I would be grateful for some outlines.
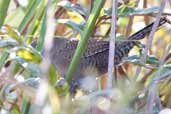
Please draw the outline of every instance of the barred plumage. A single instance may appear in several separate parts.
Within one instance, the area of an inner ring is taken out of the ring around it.
[[[80,63],[77,67],[77,69],[74,75],[74,79],[72,80],[76,80],[69,86],[71,87],[70,90],[73,94],[75,90],[75,87],[78,87],[80,78],[81,79],[84,78],[86,69],[91,67],[95,68],[100,75],[106,73],[107,71],[108,65],[109,45],[109,41],[102,40],[98,39],[90,39],[88,42],[86,49],[86,50],[82,56],[80,62]],[[55,66],[61,76],[65,76],[66,72],[67,72],[68,68],[78,44],[78,40],[70,40],[63,38],[54,38],[53,45],[53,46],[50,53],[50,57],[51,61]],[[123,58],[128,56],[129,52],[134,46],[137,40],[141,40],[142,39],[147,35],[149,34],[151,30],[154,23],[152,23],[134,34],[128,37],[127,40],[120,42],[116,42],[115,47],[115,58],[114,56],[115,62],[115,66],[120,64],[121,63]],[[167,22],[170,23],[169,19],[168,21],[165,17],[160,19],[159,26],[160,26]],[[35,43],[32,44],[35,45]]]
[[[74,77],[76,78],[80,78],[84,76],[83,71],[88,67],[95,67],[100,74],[103,74],[107,72],[108,62],[109,45],[109,41],[107,41],[96,39],[90,39],[88,42],[88,44],[86,50],[83,55],[82,54],[81,60]],[[78,40],[69,40],[62,38],[55,38],[54,41],[54,46],[52,47],[51,54],[51,59],[53,63],[56,67],[60,73],[61,75],[65,75],[65,74],[67,71],[72,58],[78,43]],[[151,30],[154,23],[152,23],[141,30],[130,36],[126,41],[120,42],[116,42],[115,49],[115,65],[119,65],[124,57],[128,56],[129,51],[134,47],[136,41],[142,39],[148,34],[149,34]],[[159,26],[160,26],[168,21],[165,17],[160,19]]]

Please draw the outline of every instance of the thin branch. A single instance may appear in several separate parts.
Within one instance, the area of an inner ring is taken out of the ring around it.
[[[155,20],[154,24],[152,28],[152,31],[151,31],[147,41],[147,45],[146,46],[143,55],[142,53],[143,57],[142,55],[141,60],[142,64],[145,63],[147,56],[148,51],[151,46],[154,34],[155,34],[155,32],[157,29],[160,19],[162,15],[163,10],[164,12],[165,3],[166,5],[166,0],[163,0],[161,4],[159,12],[156,17],[156,22]],[[135,78],[136,79],[137,79],[141,71],[141,67],[138,67],[136,71]]]
[[[134,14],[133,16],[129,16],[129,20],[126,30],[126,34],[125,35],[126,37],[130,35],[132,29],[131,29],[133,22],[134,18]],[[136,3],[136,7],[137,7],[140,1],[141,0],[137,0]]]
[[[129,19],[128,26],[127,24],[126,31],[125,35],[126,37],[130,35],[131,31],[132,23],[133,25],[134,16],[130,16]]]
[[[108,77],[107,84],[107,88],[112,88],[113,76],[113,72],[116,72],[112,69],[114,68],[114,64],[115,60],[114,62],[115,52],[115,46],[116,32],[115,33],[116,29],[116,25],[117,11],[117,0],[113,0],[112,7],[112,22],[111,31],[111,35],[109,49],[109,58],[108,62],[109,60],[108,65]]]

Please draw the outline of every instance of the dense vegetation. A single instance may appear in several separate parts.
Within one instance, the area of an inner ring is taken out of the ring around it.
[[[85,50],[87,42],[89,38],[97,38],[105,40],[116,36],[116,41],[124,41],[127,37],[154,21],[156,23],[161,17],[166,16],[169,18],[171,14],[171,0],[158,0],[154,1],[140,0],[121,0],[115,3],[110,0],[26,0],[0,0],[0,113],[5,114],[76,114],[97,114],[101,113],[122,114],[157,114],[165,108],[171,108],[171,51],[170,53],[171,45],[171,28],[170,24],[163,25],[160,29],[154,24],[152,31],[145,39],[137,43],[137,45],[130,53],[128,58],[125,58],[121,65],[114,68],[113,80],[106,74],[100,77],[94,82],[82,82],[89,86],[97,86],[92,90],[88,91],[78,90],[75,96],[71,95],[68,89],[72,79],[75,70],[79,61],[79,59]],[[61,86],[59,83],[59,76],[58,72],[52,64],[49,64],[48,54],[53,42],[53,38],[57,36],[63,38],[75,38],[81,40],[66,75],[66,80]],[[31,43],[37,41],[36,47],[32,47]],[[45,56],[41,55],[44,49]],[[116,13],[118,15],[111,15]],[[158,29],[157,32],[153,30]],[[114,26],[116,23],[116,29]]]

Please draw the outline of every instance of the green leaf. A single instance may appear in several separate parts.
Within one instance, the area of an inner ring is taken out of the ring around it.
[[[122,17],[136,15],[146,15],[154,13],[157,13],[159,11],[159,7],[144,8],[135,8],[124,6],[120,7],[118,9],[118,16]],[[112,12],[112,9],[110,8],[106,9],[104,9],[104,13],[110,16],[111,16]]]
[[[86,9],[82,8],[84,7],[77,4],[73,4],[69,1],[60,1],[60,3],[59,1],[57,5],[65,8],[66,9],[70,11],[74,11],[85,17],[88,15]]]
[[[55,66],[51,64],[49,68],[49,80],[51,85],[55,85],[55,84],[57,81],[57,74]]]
[[[40,82],[40,78],[38,77],[29,77],[28,79],[24,79],[26,80],[22,83],[24,84],[31,87],[36,88],[39,86]]]
[[[78,24],[73,21],[69,19],[58,19],[57,22],[60,23],[65,24],[69,27],[70,27],[75,30],[78,31],[81,35],[83,31],[83,28],[84,26],[80,24]]]
[[[33,64],[29,62],[28,62],[25,60],[17,56],[11,60],[15,61],[24,68],[25,68],[26,71],[30,72],[32,77],[34,77],[41,76],[41,72],[40,68],[37,64]]]
[[[142,66],[141,62],[140,61],[140,56],[136,55],[132,55],[134,56],[130,56],[124,59],[124,62],[128,62],[133,63],[133,64]]]
[[[10,0],[1,0],[0,3],[0,29],[3,24],[5,20],[6,14],[7,16],[7,12],[10,2]]]
[[[18,47],[14,50],[16,50],[16,55],[30,62],[36,63],[40,63],[42,59],[40,54],[34,49],[30,47],[27,47],[21,46],[19,47]]]
[[[11,114],[20,114],[18,109],[16,108],[18,107],[14,107],[11,112],[13,113]]]
[[[7,51],[4,51],[1,56],[0,59],[0,70],[4,65],[5,63],[8,58],[9,54]]]
[[[138,55],[135,55],[127,57],[127,58],[123,61],[130,62],[137,65],[144,66],[141,62],[141,57]],[[160,62],[158,58],[152,55],[149,55],[146,60],[146,63],[145,64],[155,65],[158,66]]]
[[[40,2],[40,0],[32,0],[32,3],[28,6],[26,16],[25,14],[24,18],[20,24],[18,28],[18,29],[21,33],[32,18],[35,12],[35,10]]]
[[[19,32],[15,29],[10,26],[6,26],[8,25],[4,26],[3,26],[0,32],[2,35],[3,36],[4,36],[7,38],[12,38],[16,40],[19,44],[23,44],[23,40]],[[5,36],[5,35],[6,35],[7,36]]]
[[[44,15],[42,25],[41,23],[40,37],[39,36],[37,43],[36,48],[40,53],[43,49],[44,43],[46,31],[47,26],[46,25],[46,15]]]
[[[139,9],[137,8],[127,13],[126,15],[128,16],[129,15],[144,15],[156,13],[159,11],[159,7],[153,7],[149,8],[145,8]],[[125,15],[125,14],[121,14],[121,15]]]
[[[171,75],[171,64],[166,64],[168,65],[161,66],[161,67],[156,69],[151,76],[150,75],[145,84],[147,86],[154,82],[155,81],[159,81],[164,79]]]
[[[42,0],[38,6],[35,12],[34,18],[33,18],[29,27],[28,28],[27,35],[26,33],[27,37],[26,41],[29,45],[31,43],[33,38],[38,36],[36,35],[38,34],[39,35],[40,32],[40,38],[42,38],[42,31],[44,35],[46,32],[41,30],[46,28],[42,28],[42,24],[44,23],[45,25],[44,19],[45,21],[44,17],[45,18],[47,7],[46,9],[47,5],[47,0]],[[45,27],[44,25],[43,27]]]
[[[8,12],[8,14],[5,20],[5,24],[4,22],[5,25],[9,25],[16,28],[18,27],[24,17],[25,13],[23,10],[23,8],[19,7],[14,10],[10,12]]]
[[[0,48],[11,47],[13,47],[17,45],[17,42],[15,40],[11,39],[3,39],[5,40],[0,40]]]
[[[17,92],[15,91],[11,91],[17,86],[14,84],[10,84],[12,85],[7,85],[4,91],[5,96],[8,101],[11,102],[15,102],[17,98]]]
[[[159,65],[160,63],[159,59],[157,57],[153,56],[148,56],[146,63],[148,64],[155,65]]]
[[[21,114],[29,114],[30,106],[31,104],[29,100],[30,100],[29,97],[24,96],[23,101],[21,107]]]
[[[129,19],[126,17],[122,17],[118,19],[118,24],[121,26],[126,27],[128,25]]]

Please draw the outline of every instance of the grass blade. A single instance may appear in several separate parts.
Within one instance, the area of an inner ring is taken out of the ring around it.
[[[0,59],[0,70],[2,68],[5,63],[5,62],[7,59],[9,55],[10,54],[6,51],[5,50],[2,54],[2,55]]]
[[[94,4],[95,4],[93,8],[92,12],[89,17],[86,25],[81,39],[80,42],[79,42],[76,50],[70,65],[67,73],[66,78],[69,84],[71,82],[73,73],[74,73],[78,64],[79,64],[81,55],[82,55],[86,48],[86,46],[88,42],[89,37],[90,37],[94,27],[97,19],[103,6],[105,1],[103,0],[96,0]]]
[[[40,1],[41,0],[35,0],[33,1],[32,2],[32,3],[28,9],[26,14],[24,18],[20,24],[18,28],[19,31],[22,32],[28,23],[31,19],[35,11],[35,10],[37,7]]]
[[[10,0],[2,0],[0,3],[0,29],[3,24],[5,20],[5,18],[7,14],[8,7],[10,2]]]
[[[43,21],[41,27],[40,34],[40,38],[39,38],[37,43],[36,48],[38,51],[42,51],[44,43],[45,36],[46,30],[46,14],[43,18]]]

